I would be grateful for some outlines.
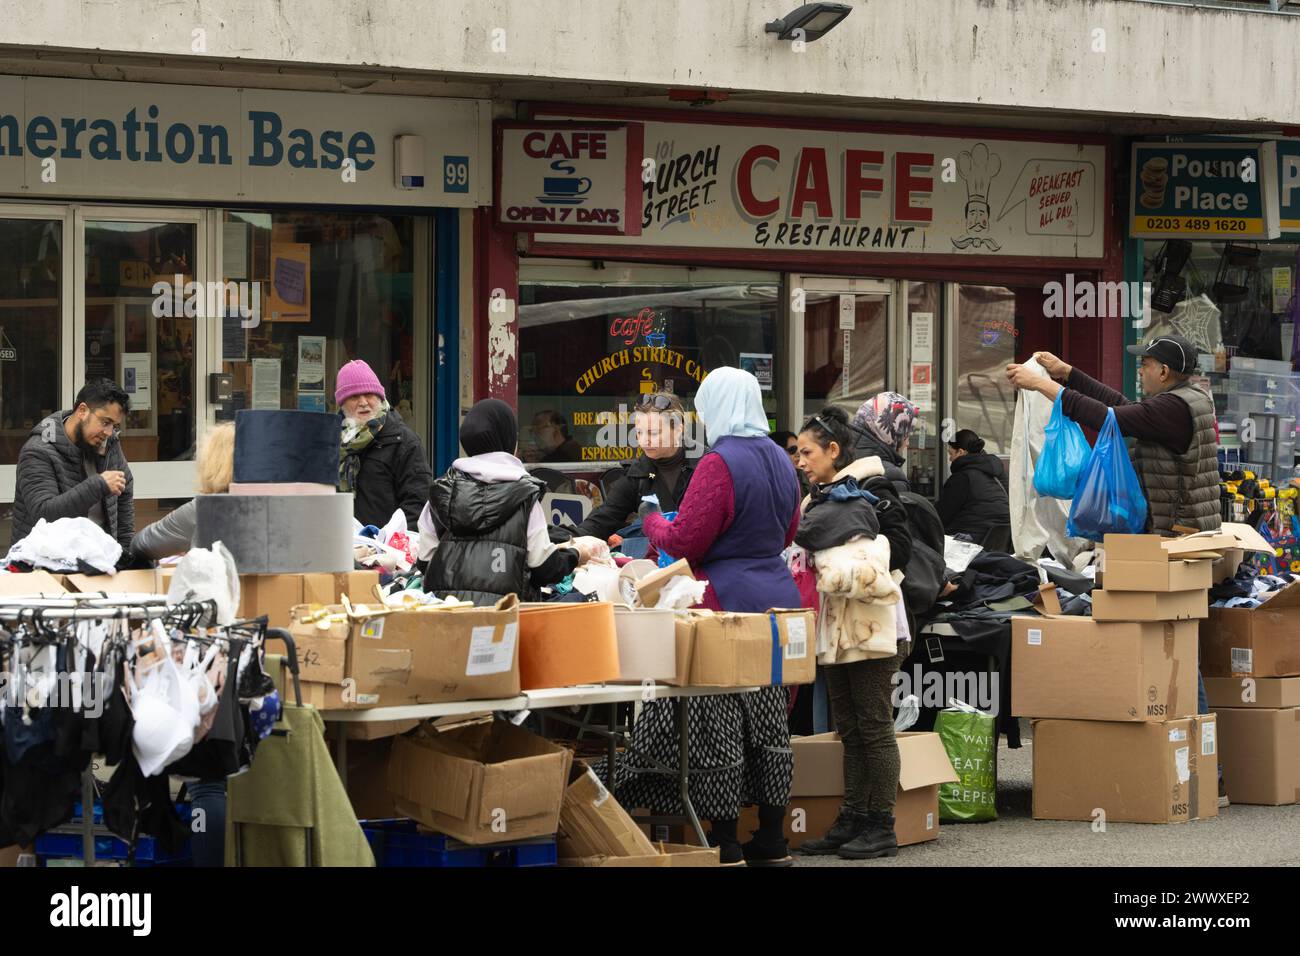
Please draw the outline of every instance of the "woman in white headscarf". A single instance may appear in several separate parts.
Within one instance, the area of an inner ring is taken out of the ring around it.
[[[698,579],[710,581],[702,606],[720,611],[762,612],[774,607],[799,607],[803,602],[781,552],[790,546],[798,525],[800,490],[790,457],[770,439],[759,384],[750,373],[724,366],[709,372],[695,398],[695,407],[705,427],[709,448],[700,460],[673,522],[649,508],[643,510],[645,534],[660,552],[688,560]],[[711,822],[711,842],[720,847],[723,865],[788,865],[791,861],[783,830],[793,768],[787,720],[786,690],[778,685],[749,694],[700,697],[690,702],[690,799],[701,817]],[[633,766],[644,757],[634,753],[615,780],[618,800],[665,813],[682,813],[675,777],[653,772],[653,765]],[[633,735],[634,750],[670,768],[677,764],[677,745],[671,709],[663,703],[646,707]],[[742,848],[737,832],[740,805],[758,804],[760,828]]]

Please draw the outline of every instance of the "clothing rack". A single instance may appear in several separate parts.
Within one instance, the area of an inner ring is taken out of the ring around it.
[[[102,620],[140,622],[173,619],[195,622],[211,619],[215,615],[216,601],[191,601],[169,605],[165,598],[153,598],[148,595],[110,597],[103,592],[95,593],[7,598],[0,599],[0,628],[9,624],[38,626],[43,623],[63,621]],[[93,768],[88,767],[81,776],[81,829],[84,867],[94,866],[95,856],[94,802],[96,790]],[[213,626],[209,630],[229,632],[266,632],[267,619],[263,617],[226,626]],[[185,639],[205,643],[229,640],[224,634],[191,635]],[[256,641],[251,635],[239,640]],[[295,671],[295,690],[298,676]]]

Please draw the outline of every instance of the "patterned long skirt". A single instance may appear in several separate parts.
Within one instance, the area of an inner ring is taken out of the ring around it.
[[[749,693],[689,698],[689,796],[700,819],[736,819],[740,806],[757,803],[785,806],[789,799],[794,764],[787,721],[787,690],[783,687],[772,687]],[[659,700],[646,703],[633,728],[630,749],[621,754],[614,774],[614,797],[625,807],[646,809],[659,816],[684,814],[678,786],[679,740],[674,714],[679,701]],[[599,761],[593,768],[604,779],[604,761]]]

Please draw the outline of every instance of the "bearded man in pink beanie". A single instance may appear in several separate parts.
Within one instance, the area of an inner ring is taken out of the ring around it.
[[[339,490],[355,494],[354,515],[361,524],[384,527],[398,508],[406,515],[408,529],[414,530],[428,497],[432,474],[422,445],[418,437],[386,400],[384,387],[368,364],[361,360],[353,360],[344,365],[337,374],[335,398],[343,421],[339,473]]]

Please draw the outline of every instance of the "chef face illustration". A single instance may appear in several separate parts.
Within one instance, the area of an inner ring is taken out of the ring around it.
[[[1000,245],[988,235],[990,220],[990,207],[989,200],[991,181],[1001,170],[1001,159],[997,154],[991,153],[986,145],[981,142],[968,151],[962,151],[958,157],[958,173],[965,183],[967,195],[965,208],[966,234],[961,238],[952,240],[954,247],[960,249],[971,247],[998,251]]]

